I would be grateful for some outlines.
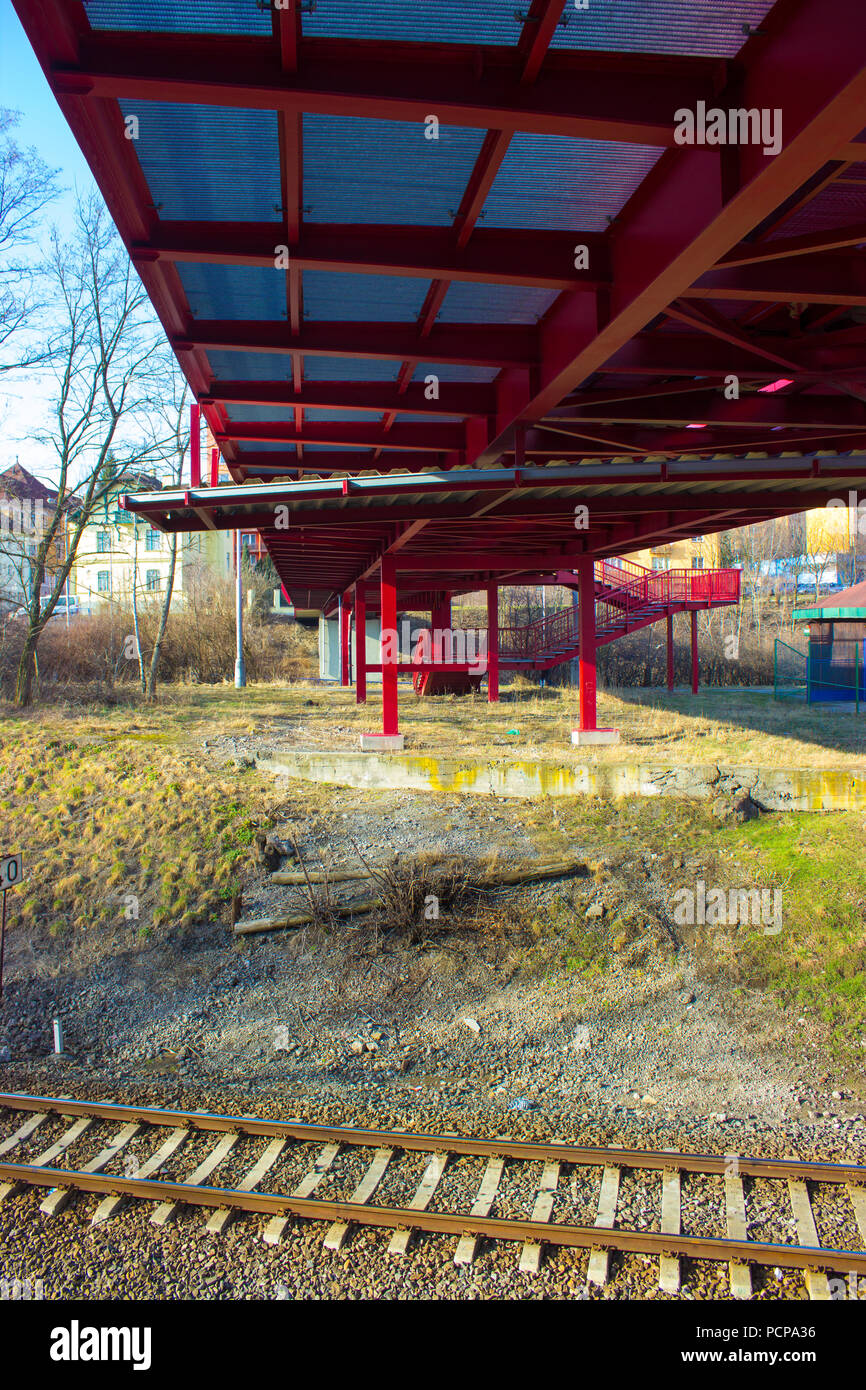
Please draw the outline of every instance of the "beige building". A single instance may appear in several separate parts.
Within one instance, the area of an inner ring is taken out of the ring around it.
[[[119,497],[126,492],[159,490],[159,480],[143,475],[135,478],[126,477],[100,501],[82,535],[70,576],[70,594],[77,600],[82,614],[95,613],[111,603],[128,607],[135,589],[138,598],[156,598],[166,590],[171,560],[170,537],[119,506]],[[235,533],[223,531],[207,531],[200,533],[179,535],[172,603],[172,608],[182,605],[192,585],[206,574],[229,578],[233,571],[232,547]]]
[[[629,553],[626,558],[653,570],[717,568],[720,564],[720,535],[697,535],[690,538],[678,540],[666,545],[649,548]]]

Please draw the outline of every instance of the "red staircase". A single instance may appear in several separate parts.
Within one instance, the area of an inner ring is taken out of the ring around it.
[[[627,560],[602,560],[595,564],[596,623],[597,645],[602,645],[659,620],[681,612],[732,605],[739,601],[741,571],[733,569],[705,570],[680,569],[653,571]],[[514,670],[546,670],[575,658],[579,655],[578,611],[575,605],[523,627],[501,627],[499,637],[499,667]],[[570,576],[561,574],[560,581],[567,583]]]

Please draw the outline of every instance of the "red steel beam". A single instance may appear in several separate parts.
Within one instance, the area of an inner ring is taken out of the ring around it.
[[[431,422],[398,424],[386,436],[378,424],[303,421],[299,429],[288,423],[261,423],[228,420],[225,430],[216,435],[218,445],[226,439],[247,440],[261,442],[294,442],[301,441],[339,446],[355,445],[427,452],[445,452],[462,447],[464,442],[463,426]],[[312,456],[308,456],[307,467],[315,468]]]
[[[421,338],[414,327],[387,323],[305,323],[299,334],[293,334],[286,323],[252,320],[192,320],[183,333],[174,332],[173,345],[176,352],[218,349],[323,356],[441,362],[499,367],[529,364],[534,360],[537,343],[536,329],[514,324],[437,326],[427,338]]]
[[[434,421],[437,416],[466,416],[494,409],[495,395],[492,387],[482,383],[440,383],[440,399],[428,401],[424,382],[410,383],[402,395],[398,395],[394,385],[387,383],[305,381],[299,393],[294,391],[289,381],[215,380],[206,393],[199,398],[201,403],[254,404],[322,409],[357,410],[380,414],[389,411],[428,415]]]
[[[302,271],[307,269],[489,283],[567,290],[592,289],[605,283],[606,241],[597,233],[548,231],[525,233],[507,229],[476,229],[469,241],[467,228],[473,226],[499,165],[488,162],[482,175],[476,174],[477,190],[458,211],[455,229],[426,226],[382,226],[304,223],[290,242],[292,264]],[[148,240],[134,243],[130,252],[136,264],[184,262],[273,267],[277,246],[285,242],[286,230],[282,223],[226,223],[159,221]],[[576,272],[573,262],[575,241],[588,246],[590,270]]]
[[[51,74],[55,91],[105,98],[124,98],[418,122],[434,111],[444,125],[664,146],[674,145],[673,112],[703,100],[712,105],[727,66],[718,59],[573,52],[549,54],[541,73],[532,84],[523,85],[524,64],[514,49],[484,49],[450,45],[303,39],[298,73],[288,80],[268,41],[240,36],[230,38],[193,35],[104,32],[82,35],[80,65],[56,65]]]

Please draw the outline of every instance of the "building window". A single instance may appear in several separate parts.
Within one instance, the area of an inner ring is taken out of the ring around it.
[[[158,570],[150,569],[146,573],[146,587],[148,591],[158,591],[160,588],[160,574]]]
[[[152,529],[148,529],[146,536],[146,551],[153,551],[161,549],[161,534],[158,530]]]
[[[654,571],[663,571],[669,569],[669,563],[667,558],[663,556],[652,556],[651,561],[651,566]]]
[[[97,535],[97,553],[107,553],[110,549],[110,533],[107,531],[99,531]]]
[[[111,578],[110,571],[99,571],[97,577],[97,591],[100,593],[110,593],[111,589]]]
[[[704,560],[702,556],[693,557],[693,568],[698,569],[704,569]]]

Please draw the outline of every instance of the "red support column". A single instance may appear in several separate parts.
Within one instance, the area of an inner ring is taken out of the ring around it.
[[[672,691],[674,687],[674,653],[673,630],[673,618],[669,615],[667,618],[667,690]]]
[[[451,631],[451,594],[446,592],[441,598],[440,602],[433,606],[431,613],[431,625],[433,633]],[[443,644],[443,640],[434,636],[431,645],[432,661],[437,662],[449,662],[453,659],[452,643]],[[447,645],[447,650],[442,649]]]
[[[381,563],[381,594],[382,682],[383,734],[386,738],[396,738],[398,734],[398,710],[397,667],[399,659],[397,625],[396,582],[396,563],[393,556],[383,556]]]
[[[200,406],[194,402],[190,407],[190,484],[193,489],[201,486],[201,452],[200,429]]]
[[[351,611],[346,595],[343,595],[340,601],[339,614],[341,687],[347,687],[350,683],[350,633]]]
[[[210,483],[211,487],[217,487],[219,476],[219,450],[215,447],[211,452],[211,460]]]
[[[691,611],[691,654],[692,676],[692,694],[698,694],[699,684],[698,645],[698,613],[696,609]]]
[[[591,559],[581,559],[577,566],[579,597],[579,676],[580,732],[596,731],[597,727],[596,696],[596,633],[594,563]]]
[[[488,702],[499,702],[499,633],[498,610],[498,589],[496,584],[489,584],[487,590],[488,652],[487,656],[488,670]]]
[[[575,568],[578,579],[579,673],[579,691],[580,713],[579,729],[572,732],[572,744],[611,744],[619,742],[619,732],[614,729],[597,729],[596,689],[596,648],[597,642],[595,600],[595,568],[593,559],[587,557],[579,560]]]
[[[356,703],[366,703],[366,598],[364,585],[360,583],[355,585],[354,592],[355,633]]]

